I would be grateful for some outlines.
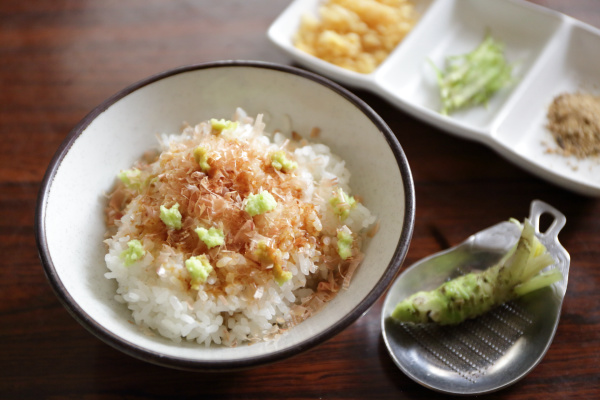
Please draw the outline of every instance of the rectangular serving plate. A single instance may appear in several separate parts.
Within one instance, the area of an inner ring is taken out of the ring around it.
[[[293,38],[300,25],[301,16],[306,13],[317,16],[320,0],[294,0],[270,26],[268,36],[271,41],[301,65],[343,84],[375,92],[406,112],[449,133],[485,144],[510,161],[545,180],[578,193],[590,196],[600,196],[600,158],[578,159],[557,154],[549,150],[558,148],[546,126],[546,112],[553,99],[561,93],[583,91],[595,94],[600,93],[600,30],[565,15],[522,0],[416,0],[415,5],[421,17],[416,26],[377,69],[369,74],[361,74],[341,68],[296,49],[293,44]],[[482,41],[486,33],[505,43],[505,56],[514,66],[514,83],[496,93],[485,107],[475,107],[458,111],[449,116],[440,115],[439,93],[434,70],[430,63],[441,66],[447,56],[463,54],[472,50]]]

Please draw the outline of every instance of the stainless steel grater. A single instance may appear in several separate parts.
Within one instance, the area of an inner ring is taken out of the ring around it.
[[[555,333],[567,284],[570,259],[569,255],[558,241],[558,234],[567,221],[564,215],[546,203],[537,200],[532,202],[529,218],[535,229],[537,236],[556,260],[556,264],[563,274],[563,279],[551,286],[529,294],[499,307],[480,317],[455,326],[440,326],[433,324],[400,324],[390,320],[389,315],[397,303],[416,291],[433,289],[445,281],[475,269],[483,269],[492,265],[515,244],[520,235],[520,230],[512,223],[507,221],[493,226],[470,237],[462,244],[419,261],[402,273],[389,290],[382,312],[382,330],[385,343],[396,365],[413,380],[429,388],[443,393],[469,395],[489,393],[510,385],[522,378],[540,362],[550,345]],[[546,232],[539,231],[539,221],[542,214],[548,214],[554,218]]]

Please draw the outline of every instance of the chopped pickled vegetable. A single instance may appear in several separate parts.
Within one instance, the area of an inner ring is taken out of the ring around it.
[[[225,236],[222,230],[217,228],[213,227],[207,230],[208,229],[200,227],[194,230],[200,239],[206,244],[209,249],[218,246],[222,245],[226,242],[224,241]]]
[[[120,256],[124,261],[125,266],[130,266],[144,257],[145,253],[145,249],[140,241],[136,239],[130,240],[127,244],[128,248],[122,252]]]
[[[174,229],[181,229],[182,225],[182,216],[179,210],[179,204],[177,203],[168,209],[163,205],[160,206],[160,217],[167,227]]]
[[[500,42],[487,35],[481,44],[473,51],[463,55],[447,57],[446,62],[446,70],[442,71],[432,64],[436,72],[442,104],[441,113],[447,115],[459,109],[476,105],[487,104],[488,100],[499,90],[511,83],[512,66],[508,64],[503,53],[504,45]]]
[[[422,291],[414,294],[397,304],[391,315],[396,321],[419,323],[433,322],[443,325],[457,324],[467,319],[477,317],[497,306],[562,279],[562,274],[556,268],[540,274],[541,270],[556,262],[535,236],[534,229],[528,220],[525,220],[519,241],[496,265],[478,273],[470,273],[444,283],[436,289],[428,292]]]
[[[259,215],[271,211],[277,207],[277,203],[273,196],[268,192],[268,191],[264,190],[258,194],[254,195],[249,195],[248,198],[247,203],[245,207],[245,211],[252,216]]]

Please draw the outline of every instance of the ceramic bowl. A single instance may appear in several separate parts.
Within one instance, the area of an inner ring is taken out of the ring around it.
[[[350,92],[322,77],[300,69],[260,62],[225,61],[183,67],[157,74],[124,89],[100,104],[75,127],[58,150],[50,164],[41,188],[36,214],[36,234],[39,252],[45,272],[58,297],[73,317],[98,338],[129,355],[160,365],[189,370],[220,370],[246,368],[277,361],[306,350],[334,336],[362,315],[384,292],[400,268],[408,248],[413,228],[415,204],[412,177],[406,157],[394,134],[375,112]],[[237,107],[243,107],[251,116],[264,112],[268,131],[287,127],[299,132],[309,132],[314,125],[321,128],[320,141],[330,146],[333,151],[345,159],[352,175],[350,183],[354,193],[360,194],[365,205],[377,216],[380,223],[379,232],[362,247],[366,255],[348,290],[343,291],[320,312],[288,331],[277,340],[232,348],[216,346],[207,347],[193,342],[176,343],[157,335],[149,336],[131,321],[130,310],[115,300],[116,282],[106,279],[104,234],[106,230],[103,211],[106,204],[106,196],[115,182],[115,176],[120,170],[128,168],[148,149],[157,148],[157,133],[178,133],[183,122],[195,123],[212,118],[230,118]]]

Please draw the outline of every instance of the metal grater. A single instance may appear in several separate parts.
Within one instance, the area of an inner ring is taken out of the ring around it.
[[[566,220],[563,214],[541,201],[533,201],[531,208],[530,219],[540,240],[554,257],[563,275],[563,281],[503,305],[475,319],[466,321],[456,326],[440,326],[433,324],[399,324],[391,321],[388,317],[396,303],[418,290],[428,290],[436,287],[444,281],[475,269],[482,269],[492,265],[518,240],[521,231],[513,224],[508,222],[498,224],[474,235],[460,245],[422,260],[409,268],[399,277],[390,289],[382,311],[382,330],[386,345],[394,361],[410,378],[427,387],[441,392],[455,394],[479,394],[488,393],[510,385],[525,376],[541,359],[549,347],[555,332],[566,287],[570,262],[568,254],[559,243],[557,237]],[[551,214],[555,220],[545,233],[539,233],[539,217],[545,213]]]
[[[400,324],[406,333],[429,353],[427,357],[429,362],[440,369],[449,369],[468,381],[474,383],[487,372],[488,368],[495,364],[515,343],[533,321],[513,303],[508,303],[475,320],[467,321],[460,327],[440,327],[436,325],[422,325]]]

